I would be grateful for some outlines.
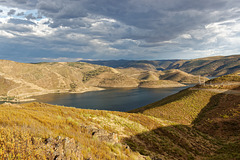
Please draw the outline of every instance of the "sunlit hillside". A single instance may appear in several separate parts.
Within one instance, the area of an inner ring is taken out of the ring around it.
[[[87,160],[94,159],[107,159],[151,160],[161,159],[166,160],[173,159],[177,160],[194,159],[240,159],[239,151],[240,147],[239,139],[240,131],[240,99],[239,88],[226,89],[212,88],[202,88],[197,86],[182,91],[174,95],[168,97],[160,101],[132,111],[133,113],[106,111],[79,109],[69,107],[57,106],[40,103],[14,104],[7,103],[0,105],[0,158],[5,159],[79,159]],[[239,78],[238,73],[228,76],[229,84]],[[219,78],[210,82],[219,82]],[[221,79],[227,82],[226,77],[222,77]]]
[[[116,112],[90,110],[86,110],[38,103],[20,104],[4,104],[0,106],[0,158],[7,159],[54,159],[58,158],[63,159],[109,159],[109,160],[116,159],[123,160],[121,159],[137,160],[144,159],[193,159],[197,157],[208,157],[216,152],[224,144],[219,144],[217,140],[190,127],[186,126],[170,121],[140,114],[136,114]]]
[[[169,78],[166,80],[169,80],[167,85],[163,85],[165,82],[159,83],[160,77],[160,73],[156,72],[145,71],[136,69],[132,70],[131,68],[127,69],[116,69],[109,67],[96,65],[80,62],[73,62],[43,63],[32,64],[26,63],[20,63],[12,61],[4,60],[0,60],[0,100],[7,101],[22,101],[29,97],[39,95],[51,93],[55,93],[72,92],[79,93],[88,91],[101,90],[106,87],[119,88],[140,87],[138,86],[149,88],[179,87],[183,85],[175,81],[181,81],[178,79],[173,79]],[[198,82],[197,78],[192,75],[186,74],[179,79],[189,79],[191,83],[196,83]],[[145,85],[142,85],[143,81]],[[154,85],[150,84],[154,83]]]

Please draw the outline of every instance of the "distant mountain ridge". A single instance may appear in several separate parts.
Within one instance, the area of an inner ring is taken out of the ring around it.
[[[219,76],[233,73],[238,70],[240,69],[240,55],[234,55],[230,56],[219,56],[202,58],[189,60],[118,60],[96,61],[81,61],[84,62],[107,66],[115,68],[127,68],[131,67],[144,69],[147,70],[161,70],[178,69],[188,73],[196,75],[209,76]]]

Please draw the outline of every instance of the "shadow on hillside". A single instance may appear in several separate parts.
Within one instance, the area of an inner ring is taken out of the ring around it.
[[[149,156],[153,159],[193,159],[201,157],[211,156],[213,153],[215,157],[219,153],[227,155],[227,157],[236,154],[240,157],[240,153],[235,150],[240,148],[240,144],[237,142],[233,149],[229,149],[231,146],[225,150],[221,151],[221,149],[228,145],[219,142],[217,139],[228,140],[232,137],[240,136],[240,99],[238,95],[219,93],[211,98],[209,103],[202,109],[196,118],[192,123],[193,127],[185,125],[179,125],[163,127],[157,128],[148,132],[144,132],[124,139],[124,142],[129,145],[132,150],[140,153],[140,154]]]
[[[233,137],[239,136],[240,134],[240,97],[239,95],[231,94],[227,94],[230,92],[228,91],[224,93],[220,93],[212,97],[211,98],[209,103],[203,108],[195,119],[192,123],[194,127],[204,133],[206,133],[212,136],[225,139],[230,139]],[[238,85],[238,87],[231,89],[235,91],[237,90],[240,91]]]
[[[209,155],[215,151],[216,147],[214,144],[216,143],[215,140],[207,135],[201,133],[195,129],[185,125],[178,125],[174,126],[161,127],[148,132],[144,132],[140,134],[126,138],[123,141],[134,151],[136,151],[143,155],[150,156],[153,160],[168,159],[193,159],[197,156],[202,156]]]

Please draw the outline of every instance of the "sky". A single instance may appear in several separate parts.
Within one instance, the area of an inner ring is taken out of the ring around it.
[[[240,54],[240,4],[239,0],[0,0],[0,59],[4,59],[22,62],[42,62],[61,61],[96,60],[129,59],[134,60],[189,59],[213,56],[223,56]]]

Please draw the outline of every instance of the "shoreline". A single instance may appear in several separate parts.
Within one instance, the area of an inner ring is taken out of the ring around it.
[[[105,90],[104,88],[96,87],[92,87],[90,88],[89,88],[77,91],[72,91],[70,92],[69,90],[63,91],[65,90],[60,91],[50,90],[42,92],[29,93],[23,94],[25,95],[9,96],[1,96],[0,98],[0,102],[9,102],[14,103],[29,102],[37,100],[35,99],[30,97],[32,97],[39,96],[49,94],[55,94],[60,93],[58,94],[64,93],[75,94],[79,93],[83,93],[93,91],[98,91]],[[9,99],[11,100],[8,100]]]
[[[77,94],[89,92],[94,91],[100,91],[105,90],[109,88],[117,88],[121,89],[128,88],[143,88],[152,89],[169,88],[178,88],[186,86],[189,86],[186,84],[182,85],[178,85],[180,86],[172,85],[166,85],[164,88],[163,86],[159,87],[149,87],[143,86],[145,87],[140,86],[136,87],[91,87],[86,89],[86,88],[82,90],[75,91],[63,90],[62,91],[56,90],[48,90],[43,92],[27,93],[22,95],[12,96],[0,96],[0,102],[20,103],[25,102],[31,102],[37,100],[33,97],[44,95],[51,94],[65,94],[63,93],[70,94]],[[7,100],[8,98],[12,100]]]

